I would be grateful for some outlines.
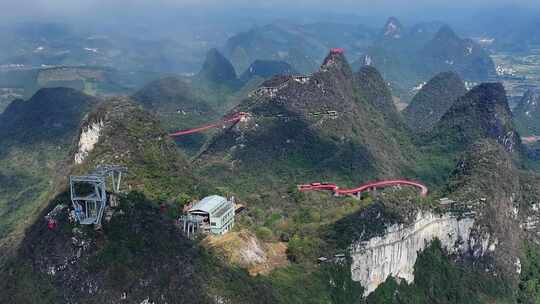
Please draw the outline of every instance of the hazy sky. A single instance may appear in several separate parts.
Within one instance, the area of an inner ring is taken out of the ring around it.
[[[509,5],[540,6],[540,1],[536,0],[324,0],[265,0],[261,1],[253,0],[0,0],[0,14],[14,15],[45,14],[59,14],[88,13],[92,10],[114,9],[121,13],[123,9],[128,11],[139,8],[155,8],[174,7],[178,8],[193,7],[222,7],[227,6],[261,8],[268,8],[291,7],[298,8],[303,7],[309,10],[330,10],[348,12],[352,9],[358,10],[381,9],[393,10],[412,9],[419,9],[423,7],[460,7],[464,8],[471,7],[477,7],[481,5]]]
[[[222,11],[236,10],[249,9],[249,14],[254,15],[258,10],[262,14],[275,14],[277,18],[282,14],[294,14],[323,12],[328,13],[344,13],[362,16],[379,16],[397,15],[402,17],[426,15],[427,19],[443,18],[450,15],[456,15],[456,10],[463,12],[464,9],[470,12],[482,7],[507,6],[540,7],[540,0],[324,0],[265,0],[261,1],[255,0],[0,0],[0,18],[6,22],[14,19],[42,18],[75,17],[99,18],[105,15],[114,18],[120,18],[128,16],[153,16],[158,15],[162,12],[167,14],[193,12],[203,15],[205,11],[210,11],[215,15]]]

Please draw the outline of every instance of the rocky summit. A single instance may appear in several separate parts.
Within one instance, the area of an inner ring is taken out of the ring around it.
[[[383,36],[386,37],[393,39],[398,39],[402,38],[403,27],[399,20],[395,17],[390,17],[387,21],[385,26],[384,27]]]

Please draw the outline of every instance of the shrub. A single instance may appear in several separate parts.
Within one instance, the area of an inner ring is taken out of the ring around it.
[[[289,240],[287,252],[288,257],[291,261],[299,263],[308,262],[315,260],[320,247],[321,241],[310,236],[300,237],[299,235],[295,235]]]
[[[256,230],[256,235],[260,240],[267,241],[272,239],[273,237],[273,233],[269,228],[262,226],[264,227],[258,227]]]

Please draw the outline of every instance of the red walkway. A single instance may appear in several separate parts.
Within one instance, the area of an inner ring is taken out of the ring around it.
[[[422,197],[426,197],[428,193],[428,188],[424,185],[420,183],[414,181],[399,179],[393,180],[386,180],[371,182],[352,189],[340,189],[336,184],[330,183],[314,183],[302,185],[298,185],[298,189],[302,192],[309,191],[331,191],[338,195],[358,194],[371,189],[402,185],[411,186],[419,188],[421,192],[420,194]]]

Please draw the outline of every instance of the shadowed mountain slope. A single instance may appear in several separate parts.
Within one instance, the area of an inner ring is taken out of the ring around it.
[[[415,96],[409,105],[403,112],[404,117],[407,123],[412,130],[419,133],[430,131],[457,99],[462,96],[467,92],[464,83],[458,75],[452,72],[446,72],[437,75],[426,84]]]

